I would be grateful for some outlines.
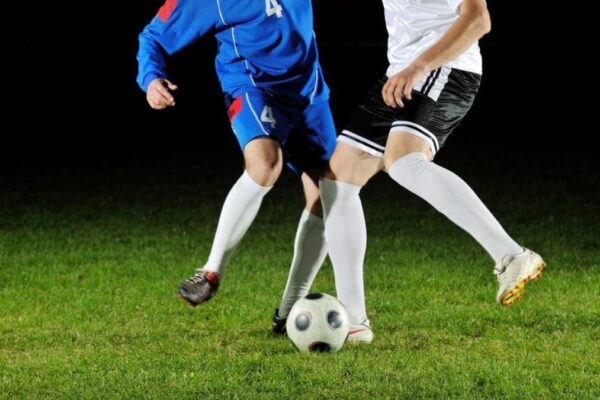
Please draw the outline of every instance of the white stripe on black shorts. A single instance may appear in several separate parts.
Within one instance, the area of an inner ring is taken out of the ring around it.
[[[426,79],[416,84],[413,93],[412,100],[405,102],[405,108],[392,108],[387,106],[383,100],[381,91],[388,77],[381,78],[368,93],[350,121],[337,139],[347,143],[375,156],[382,157],[389,133],[402,131],[416,135],[428,142],[434,155],[442,147],[450,134],[458,125],[472,105],[480,85],[481,75],[447,67],[442,67],[431,72]]]

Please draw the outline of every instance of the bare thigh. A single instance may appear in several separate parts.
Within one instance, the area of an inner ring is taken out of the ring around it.
[[[410,133],[399,131],[401,132],[392,132],[388,137],[385,149],[384,158],[384,165],[386,172],[391,165],[404,156],[409,154],[418,152],[426,154],[427,159],[431,161],[433,158],[433,153],[428,142],[417,136]]]

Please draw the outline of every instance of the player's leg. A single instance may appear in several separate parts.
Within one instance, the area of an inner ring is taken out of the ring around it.
[[[285,289],[279,306],[273,319],[273,332],[278,333],[284,333],[286,319],[294,303],[299,299],[306,296],[327,254],[324,232],[324,225],[319,195],[318,182],[320,175],[320,170],[314,170],[309,172],[302,173],[301,177],[306,201],[306,205],[301,215],[294,242],[294,253]]]
[[[263,110],[266,106],[263,98],[252,96],[242,96],[229,107],[233,128],[244,154],[245,170],[230,191],[223,205],[209,258],[205,265],[180,285],[179,294],[185,301],[194,306],[209,300],[216,292],[225,269],[233,252],[254,220],[264,197],[269,191],[281,173],[283,162],[282,149],[277,139],[277,133],[288,129],[285,125],[284,121],[280,120],[279,131],[275,130],[277,125],[271,110],[271,120],[264,124],[252,112],[255,107]],[[237,107],[232,113],[232,107]]]
[[[426,96],[416,96],[412,102],[415,109],[427,107],[430,119],[419,118],[419,112],[403,115],[407,119],[397,121],[389,136],[385,152],[385,167],[391,177],[399,184],[425,200],[476,239],[496,262],[497,270],[501,271],[511,260],[524,265],[518,268],[523,273],[515,273],[516,279],[506,279],[501,277],[501,289],[497,299],[501,304],[508,305],[519,299],[526,281],[537,278],[545,265],[539,256],[525,249],[513,240],[474,192],[462,179],[450,171],[432,162],[433,156],[468,109],[476,92],[476,87],[471,91],[472,97],[468,96],[471,86],[469,82],[470,76],[463,72],[453,73],[448,77],[447,85],[454,86],[451,90],[441,89],[440,96],[435,104]],[[455,95],[456,87],[460,87],[462,93],[467,93],[466,99]],[[431,124],[432,119],[436,121],[436,125]]]
[[[279,143],[269,138],[257,138],[246,145],[244,149],[245,171],[230,190],[222,208],[211,250],[208,260],[202,269],[181,284],[179,291],[180,296],[190,304],[195,306],[212,298],[217,290],[222,276],[233,252],[255,219],[264,197],[270,190],[281,172],[283,160]]]
[[[503,228],[469,186],[459,177],[443,167],[432,162],[432,151],[426,141],[412,134],[404,132],[395,132],[390,134],[385,156],[385,166],[391,178],[405,188],[427,201],[440,212],[447,216],[450,220],[472,235],[488,252],[496,262],[500,262],[505,255],[522,252],[522,248],[505,232]]]
[[[366,225],[359,195],[360,190],[365,183],[383,167],[383,160],[345,143],[339,141],[331,161],[331,168],[320,181],[321,199],[327,222],[325,232],[327,247],[326,249],[321,223],[314,214],[313,237],[315,246],[321,249],[320,255],[313,251],[312,267],[310,261],[303,265],[293,262],[280,309],[283,313],[276,314],[273,320],[273,329],[277,334],[284,331],[285,319],[294,302],[307,293],[328,251],[334,268],[337,295],[348,311],[351,319],[352,326],[348,339],[350,341],[371,342],[373,337],[366,311],[363,278],[363,266],[366,247]],[[304,185],[307,196],[307,208],[318,195],[310,183]],[[305,241],[306,246],[312,241]]]
[[[500,277],[501,288],[496,299],[503,305],[511,304],[522,296],[524,285],[527,281],[538,278],[545,264],[538,255],[525,249],[513,240],[474,192],[460,177],[431,161],[431,150],[426,142],[409,133],[398,132],[391,134],[386,149],[385,165],[391,178],[402,186],[424,199],[453,222],[466,231],[478,241],[496,262],[496,270]],[[513,259],[518,261],[524,266],[509,268],[510,275],[503,275],[499,272],[506,268]]]
[[[366,227],[359,190],[383,167],[383,155],[385,143],[393,117],[381,99],[380,92],[384,81],[380,80],[368,93],[344,131],[338,137],[336,149],[329,163],[329,167],[320,183],[321,198],[325,220],[325,233],[330,258],[335,272],[337,296],[348,310],[352,325],[348,341],[371,342],[373,337],[366,311],[363,278],[363,267],[366,248]]]
[[[257,214],[264,197],[272,187],[282,171],[283,159],[281,148],[278,142],[269,138],[257,138],[248,143],[244,149],[245,171],[230,191],[223,206],[210,254],[204,270],[223,275],[232,253],[250,226]]]
[[[284,148],[289,167],[301,177],[306,203],[301,215],[294,244],[294,256],[291,264],[287,282],[280,304],[273,318],[273,332],[278,333],[284,333],[287,316],[293,305],[298,299],[306,295],[327,254],[324,233],[324,226],[320,201],[318,183],[323,171],[335,148],[336,136],[335,128],[328,103],[320,103],[297,109],[295,115],[295,129],[286,139]]]
[[[367,316],[364,291],[363,270],[367,239],[366,225],[359,191],[383,166],[382,159],[350,144],[338,140],[338,144],[330,162],[330,168],[320,182],[321,198],[325,220],[325,233],[329,254],[335,274],[337,296],[348,311],[352,326],[347,340],[359,342],[372,342],[373,336]]]

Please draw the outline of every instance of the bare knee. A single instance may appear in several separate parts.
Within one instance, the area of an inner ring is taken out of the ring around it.
[[[324,176],[329,179],[339,181],[356,185],[363,186],[378,172],[383,168],[383,160],[343,142],[338,142],[336,149],[329,163],[329,167],[325,172]]]
[[[423,153],[428,161],[433,160],[434,155],[428,142],[409,133],[395,132],[388,137],[388,143],[387,141],[384,157],[384,167],[386,171],[397,161],[408,154],[415,153]]]
[[[247,144],[244,150],[245,168],[252,179],[258,184],[262,186],[269,187],[274,185],[281,173],[283,166],[283,156],[279,143],[273,140],[264,138],[254,140]]]
[[[269,187],[273,186],[281,174],[282,168],[282,158],[270,158],[268,159],[260,159],[246,162],[246,170],[252,179],[260,186]]]

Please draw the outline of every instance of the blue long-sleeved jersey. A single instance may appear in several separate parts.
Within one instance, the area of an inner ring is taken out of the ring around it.
[[[317,46],[313,30],[312,0],[167,0],[156,16],[139,36],[139,51],[137,57],[139,63],[138,84],[145,91],[153,79],[166,77],[165,68],[166,54],[172,54],[208,33],[214,34],[218,42],[218,52],[215,63],[217,72],[223,91],[235,98],[243,92],[265,91],[284,96],[292,101],[315,103],[327,101],[329,94],[318,60]]]

